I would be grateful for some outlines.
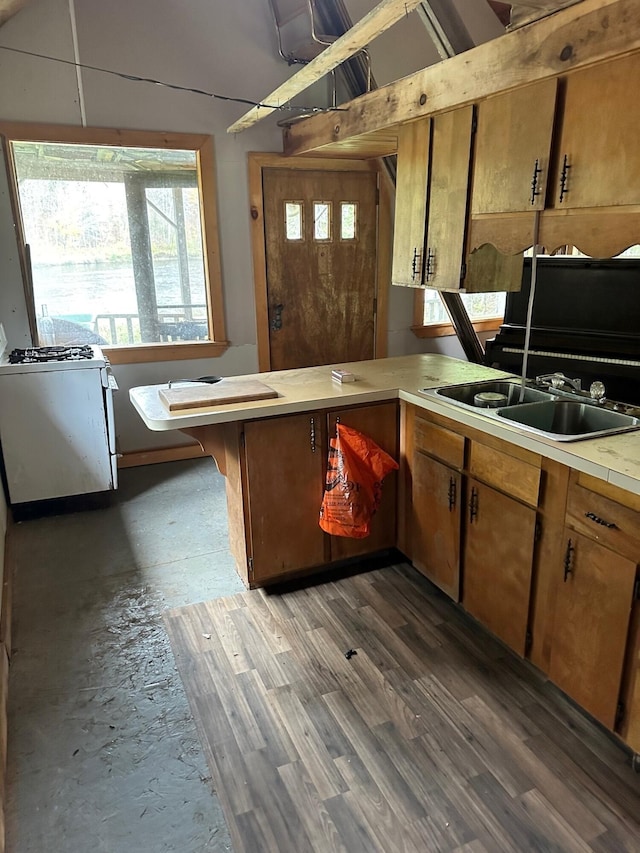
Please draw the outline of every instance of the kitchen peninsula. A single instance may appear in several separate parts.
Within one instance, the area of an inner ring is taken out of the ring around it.
[[[151,430],[181,430],[198,440],[226,477],[231,546],[240,575],[249,587],[261,586],[396,546],[421,572],[519,655],[526,657],[603,724],[640,752],[640,610],[637,569],[640,558],[640,431],[575,442],[560,443],[420,393],[422,389],[506,376],[498,371],[431,353],[338,365],[355,374],[356,382],[341,384],[331,379],[331,366],[257,374],[246,379],[258,379],[278,392],[278,398],[169,412],[157,393],[165,385],[132,388],[130,400]],[[400,462],[400,472],[384,481],[382,503],[368,540],[349,540],[325,535],[317,524],[329,441],[338,420],[369,435]]]

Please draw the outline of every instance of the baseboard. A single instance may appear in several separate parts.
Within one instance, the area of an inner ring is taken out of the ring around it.
[[[118,462],[118,468],[125,468],[176,461],[198,458],[206,455],[198,443],[171,447],[126,453],[119,457]]]

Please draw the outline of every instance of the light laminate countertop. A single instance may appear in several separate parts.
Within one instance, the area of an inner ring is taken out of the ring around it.
[[[490,368],[435,354],[421,354],[335,365],[253,374],[241,378],[260,380],[278,392],[278,398],[169,412],[160,399],[157,392],[168,385],[139,386],[130,390],[130,399],[147,427],[154,431],[165,431],[311,411],[320,408],[333,408],[398,398],[490,434],[640,495],[640,431],[573,442],[559,442],[541,437],[482,414],[464,410],[442,400],[425,397],[419,391],[446,385],[493,379],[510,375]],[[356,376],[355,382],[341,384],[330,378],[333,366],[350,371]]]

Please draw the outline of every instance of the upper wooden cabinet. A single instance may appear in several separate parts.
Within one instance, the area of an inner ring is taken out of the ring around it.
[[[561,209],[588,208],[640,204],[640,156],[638,152],[638,141],[640,137],[640,112],[632,88],[632,81],[640,80],[640,55],[636,54],[568,75],[564,83],[564,100],[559,138],[556,148],[556,168],[555,181],[548,206]]]
[[[426,286],[438,289],[456,289],[462,286],[464,275],[463,267],[465,248],[467,202],[471,157],[471,149],[474,107],[465,107],[436,117],[432,121],[432,142],[430,190],[427,218],[427,233],[423,280]]]
[[[489,242],[503,253],[514,254],[533,244],[535,237],[535,212],[544,209],[550,168],[551,145],[558,85],[556,79],[545,81],[484,100],[478,105],[471,201],[471,218],[469,244],[470,252]]]
[[[396,203],[392,273],[393,284],[408,286],[422,286],[424,245],[425,239],[427,193],[429,168],[430,118],[399,127],[398,141],[396,187]]]
[[[640,110],[632,92],[633,81],[640,79],[640,54],[635,54],[572,73],[562,79],[557,123],[558,132],[552,157],[552,172],[546,208],[541,218],[540,241],[549,252],[561,245],[575,245],[586,254],[596,257],[610,257],[640,241],[640,150],[637,145],[640,134]]]
[[[399,139],[392,283],[401,285],[449,290],[485,291],[520,289],[522,257],[504,256],[492,246],[483,249],[469,266],[466,261],[469,249],[469,195],[475,120],[473,105],[400,127]]]

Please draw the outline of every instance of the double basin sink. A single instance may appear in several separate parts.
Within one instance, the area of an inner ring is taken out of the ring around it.
[[[425,389],[422,393],[489,417],[499,419],[530,432],[558,441],[573,441],[594,438],[634,430],[640,428],[640,417],[614,410],[581,395],[557,390],[545,390],[528,383],[523,388],[520,379],[502,380],[470,383],[433,389]]]

